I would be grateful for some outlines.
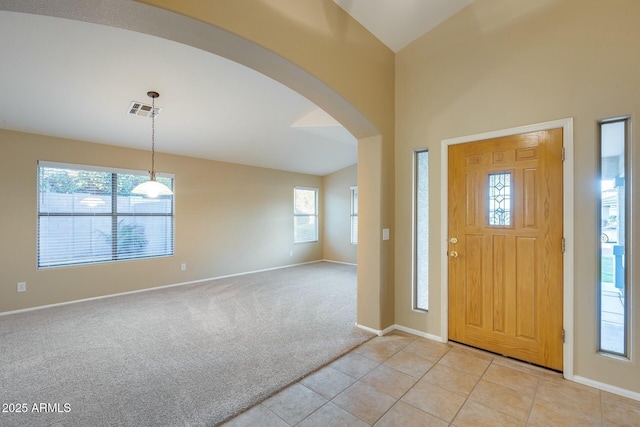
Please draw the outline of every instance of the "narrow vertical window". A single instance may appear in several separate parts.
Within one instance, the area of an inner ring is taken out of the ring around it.
[[[490,226],[507,226],[511,225],[511,173],[501,173],[489,174],[489,184],[488,217]]]
[[[294,243],[318,242],[318,189],[314,188],[296,187],[294,190]]]
[[[630,206],[630,195],[626,185],[629,169],[627,156],[629,123],[629,118],[599,122],[601,162],[600,166],[599,247],[599,278],[598,282],[599,320],[599,350],[603,352],[628,357],[629,340],[628,325],[629,318],[628,287],[628,270],[630,260],[629,221],[627,206]]]
[[[351,237],[350,242],[353,244],[357,244],[358,240],[358,190],[357,186],[352,186],[350,189],[351,211],[350,219],[351,225]]]
[[[415,172],[414,179],[414,277],[413,308],[419,310],[428,310],[428,269],[429,265],[428,256],[429,224],[429,195],[428,164],[428,150],[415,152],[414,168]]]

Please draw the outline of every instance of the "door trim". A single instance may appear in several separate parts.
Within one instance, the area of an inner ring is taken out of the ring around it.
[[[573,117],[558,120],[465,136],[442,140],[441,145],[441,235],[441,297],[441,337],[444,342],[448,341],[448,257],[446,256],[448,245],[448,147],[452,145],[519,134],[559,128],[563,128],[563,145],[565,158],[563,164],[563,230],[565,242],[565,251],[563,255],[563,322],[565,333],[565,341],[563,345],[563,374],[566,379],[573,380],[574,326],[574,312],[573,308],[574,294],[574,206],[573,198],[574,188]]]

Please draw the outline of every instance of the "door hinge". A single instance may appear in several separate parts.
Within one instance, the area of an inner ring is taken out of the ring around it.
[[[565,159],[565,147],[562,147],[562,160],[564,163]]]
[[[562,342],[565,343],[566,333],[565,335],[565,331],[563,328],[562,333]]]
[[[562,238],[561,247],[562,245],[561,250],[562,248],[562,253],[564,253],[566,249],[566,243],[565,238]]]

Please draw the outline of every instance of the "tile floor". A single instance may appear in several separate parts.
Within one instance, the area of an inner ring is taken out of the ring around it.
[[[402,333],[394,333],[383,337],[376,337],[339,359],[228,422],[225,427],[254,426],[322,426],[483,426],[640,426],[640,402],[567,381],[558,373],[452,343],[444,344]]]

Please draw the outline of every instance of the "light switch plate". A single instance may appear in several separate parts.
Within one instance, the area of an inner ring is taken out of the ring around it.
[[[390,233],[389,228],[384,228],[382,231],[382,239],[385,240],[389,240],[390,238]]]

